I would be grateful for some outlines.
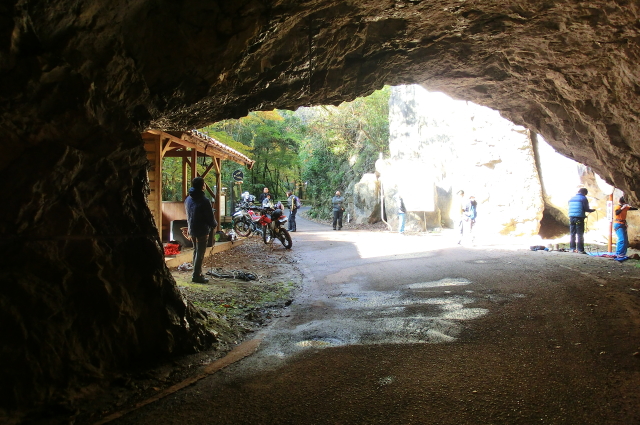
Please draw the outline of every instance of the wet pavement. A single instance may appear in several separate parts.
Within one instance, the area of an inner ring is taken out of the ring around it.
[[[640,415],[638,390],[621,395],[621,388],[631,388],[640,376],[640,362],[631,355],[638,340],[639,302],[634,290],[640,277],[640,269],[602,259],[559,253],[541,253],[502,247],[461,247],[445,234],[401,236],[395,233],[338,231],[298,218],[298,232],[293,233],[294,249],[306,279],[287,315],[262,332],[257,352],[164,399],[129,414],[113,423],[124,424],[167,424],[430,423],[640,423]],[[626,310],[615,317],[608,311],[616,311],[616,302],[626,304]],[[601,315],[595,313],[593,305],[600,305]],[[609,357],[617,350],[620,357]]]

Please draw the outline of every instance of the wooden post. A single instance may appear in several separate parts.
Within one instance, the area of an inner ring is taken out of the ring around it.
[[[191,157],[192,155],[191,162],[191,180],[192,180],[197,177],[197,148],[195,147],[191,149]]]
[[[182,195],[183,201],[186,200],[189,183],[187,180],[187,158],[183,156],[182,159]]]
[[[613,193],[609,195],[608,200],[607,206],[608,210],[610,208],[610,212],[608,211],[607,214],[608,218],[610,214],[609,227],[608,244],[608,248],[607,252],[610,253],[612,252],[612,243],[613,223]]]
[[[152,133],[143,133],[142,137],[144,142],[145,149],[150,166],[148,174],[150,192],[148,198],[148,206],[153,216],[161,237],[163,224],[162,221],[162,143],[159,136]]]
[[[222,183],[221,176],[221,158],[213,157],[214,162],[216,170],[216,184],[215,201],[216,209],[215,216],[218,223],[218,227],[216,230],[220,230],[221,226],[221,208],[220,204],[221,200],[221,187]]]

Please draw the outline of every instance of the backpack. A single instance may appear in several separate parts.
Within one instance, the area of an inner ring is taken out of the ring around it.
[[[471,220],[475,220],[475,219],[477,216],[477,211],[476,206],[477,208],[477,203],[475,202],[470,202],[468,209],[468,211],[466,214]]]
[[[293,195],[291,195],[290,204],[292,207],[295,206],[295,209],[299,209],[302,205],[302,204],[297,196]]]

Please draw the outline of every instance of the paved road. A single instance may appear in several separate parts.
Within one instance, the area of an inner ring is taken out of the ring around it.
[[[304,285],[287,315],[265,331],[256,353],[169,397],[130,414],[114,423],[123,424],[450,424],[529,423],[604,424],[640,423],[640,359],[632,354],[640,349],[639,268],[611,260],[570,254],[507,249],[503,247],[458,247],[446,235],[402,236],[394,233],[338,231],[299,218],[293,246],[305,275]]]

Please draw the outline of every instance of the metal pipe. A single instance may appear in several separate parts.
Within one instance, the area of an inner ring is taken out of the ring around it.
[[[610,253],[612,252],[612,244],[613,222],[613,193],[611,193],[608,197],[607,207],[608,211],[607,212],[607,216],[609,220],[609,224],[608,245],[607,252]]]

